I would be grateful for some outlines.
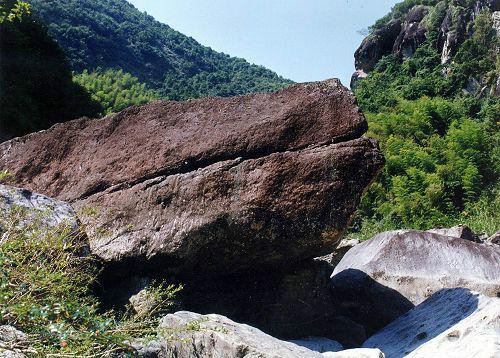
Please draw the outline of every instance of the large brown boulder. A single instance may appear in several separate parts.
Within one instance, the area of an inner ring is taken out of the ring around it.
[[[108,262],[121,265],[120,272],[177,267],[185,272],[228,273],[251,268],[257,265],[289,265],[299,260],[331,252],[349,223],[361,195],[383,165],[383,158],[375,142],[361,137],[368,125],[357,107],[354,97],[336,80],[297,85],[273,94],[259,94],[230,98],[213,98],[183,102],[155,102],[145,106],[132,108],[99,120],[81,119],[57,125],[48,130],[0,144],[0,169],[12,172],[13,183],[70,202],[82,213],[81,218],[88,228],[93,252]]]

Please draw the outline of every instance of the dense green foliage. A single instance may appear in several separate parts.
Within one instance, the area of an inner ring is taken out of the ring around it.
[[[80,73],[87,69],[90,73],[98,68],[107,69],[120,69],[136,77],[150,88],[158,91],[161,96],[172,99],[183,99],[206,96],[227,96],[255,92],[276,90],[291,83],[272,72],[260,66],[252,65],[242,59],[228,56],[201,45],[193,39],[173,30],[168,26],[155,21],[153,17],[139,11],[125,0],[30,0],[34,11],[49,27],[49,32],[64,49],[75,72]]]
[[[47,128],[54,123],[72,119],[85,115],[95,115],[101,110],[98,104],[93,102],[85,90],[73,82],[71,70],[63,52],[55,42],[48,36],[45,28],[33,21],[26,5],[22,6],[21,2],[9,1],[0,1],[2,8],[0,28],[0,113],[0,140]]]
[[[30,15],[30,6],[26,2],[19,0],[5,0],[0,3],[0,24],[4,23],[5,21],[12,22],[16,20],[21,20],[23,16]]]
[[[104,109],[102,114],[106,115],[114,112],[118,112],[130,106],[144,104],[158,98],[158,95],[153,91],[146,88],[145,84],[140,83],[138,79],[127,73],[125,73],[121,70],[115,70],[97,71],[90,73],[86,70],[82,73],[74,76],[75,82],[81,85],[91,94],[93,99],[101,105]]]
[[[384,230],[399,228],[427,229],[438,226],[448,226],[467,221],[473,227],[491,234],[500,229],[500,216],[487,208],[499,207],[500,147],[500,102],[499,98],[488,94],[498,75],[498,38],[492,26],[491,13],[484,12],[477,16],[474,26],[474,34],[461,45],[451,64],[442,65],[436,42],[438,25],[444,16],[444,9],[435,7],[429,17],[429,32],[427,41],[420,46],[412,58],[402,61],[394,55],[385,56],[370,75],[359,83],[355,91],[362,109],[366,112],[369,124],[369,134],[379,139],[388,162],[381,176],[364,197],[354,229],[364,238]],[[471,78],[487,87],[488,91],[480,93],[474,88],[464,91],[471,84]]]
[[[155,303],[146,315],[135,315],[130,311],[120,315],[113,312],[103,312],[99,308],[98,301],[92,294],[92,287],[96,281],[96,262],[88,256],[81,256],[83,239],[64,225],[49,229],[20,206],[8,213],[2,212],[0,219],[0,297],[0,325],[11,325],[29,335],[29,343],[27,347],[18,347],[30,356],[39,357],[55,356],[62,357],[109,357],[112,352],[133,352],[126,342],[141,337],[155,336],[159,319],[171,307],[180,288],[161,284],[147,289],[146,294]]]

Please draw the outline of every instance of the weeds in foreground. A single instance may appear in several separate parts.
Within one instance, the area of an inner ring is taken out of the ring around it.
[[[11,325],[27,334],[29,338],[29,349],[23,352],[28,356],[43,357],[103,357],[119,353],[123,356],[133,356],[133,348],[126,343],[138,338],[155,337],[160,314],[165,314],[171,306],[176,294],[181,288],[161,284],[146,291],[155,304],[148,314],[137,315],[128,310],[125,314],[119,315],[114,311],[100,312],[98,300],[91,294],[92,287],[96,282],[98,272],[95,260],[83,254],[86,250],[84,236],[62,225],[58,227],[48,227],[34,221],[26,222],[26,212],[20,207],[6,214],[1,212],[0,219],[0,304],[0,325]]]

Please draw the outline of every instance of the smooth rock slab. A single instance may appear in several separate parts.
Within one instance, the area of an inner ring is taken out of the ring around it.
[[[500,299],[487,297],[463,288],[441,290],[401,317],[367,340],[362,346],[368,348],[378,348],[384,351],[387,358],[397,358],[401,357],[416,358],[439,357],[452,357],[457,358],[482,357],[487,358],[500,356]]]
[[[494,297],[500,292],[500,277],[499,272],[500,248],[476,243],[461,239],[426,232],[401,230],[383,233],[349,250],[335,269],[331,277],[333,305],[353,321],[364,326],[368,335],[373,334],[426,299],[436,292],[444,288],[464,287]]]
[[[500,249],[496,247],[474,243],[466,240],[426,232],[401,230],[383,233],[351,249],[343,258],[332,274],[332,279],[341,272],[347,270],[357,270],[365,273],[378,283],[397,291],[415,305],[419,304],[436,292],[444,288],[463,287],[480,292],[488,296],[496,297],[500,291],[500,277],[499,273]]]
[[[253,357],[266,358],[323,358],[322,354],[294,344],[276,339],[251,326],[236,323],[223,316],[213,314],[205,316],[189,312],[184,311],[168,315],[162,319],[159,328],[161,340],[143,345],[134,344],[140,355],[148,355],[148,357],[168,357],[189,358],[193,357],[206,358],[232,358],[236,357],[247,358]]]
[[[325,358],[385,358],[385,355],[380,349],[357,348],[359,349],[351,349],[338,352],[330,353],[324,353],[323,356]]]
[[[154,358],[170,357],[185,358],[197,357],[202,358],[321,358],[329,357],[336,358],[385,358],[379,349],[364,349],[322,353],[307,348],[302,345],[317,349],[321,347],[326,348],[338,349],[342,346],[332,341],[319,338],[298,344],[279,340],[257,329],[247,325],[234,322],[226,317],[214,314],[202,315],[185,311],[181,311],[164,317],[159,326],[159,337],[156,341],[143,344],[134,342],[133,346],[137,349],[139,355]]]

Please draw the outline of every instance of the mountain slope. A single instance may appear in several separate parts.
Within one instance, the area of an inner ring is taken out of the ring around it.
[[[244,60],[216,52],[209,48],[157,21],[153,17],[141,12],[125,0],[30,0],[33,10],[49,27],[49,32],[66,52],[74,71],[79,72],[85,70],[92,71],[98,68],[107,69],[119,69],[131,74],[165,97],[173,99],[183,99],[207,96],[230,96],[252,92],[271,91],[281,88],[291,83],[263,67],[250,64]]]
[[[405,0],[395,6],[391,13],[376,23],[355,54],[357,70],[353,78],[356,97],[367,117],[370,128],[369,135],[379,138],[388,163],[380,178],[369,191],[363,200],[355,230],[361,230],[362,236],[369,237],[376,232],[398,228],[428,229],[432,227],[468,223],[478,231],[492,234],[500,229],[500,149],[500,87],[499,72],[500,0]]]
[[[0,68],[0,142],[16,136],[21,136],[30,132],[48,128],[55,123],[84,116],[94,116],[102,110],[97,102],[93,101],[83,87],[73,82],[70,66],[63,52],[54,40],[47,35],[47,30],[32,19],[26,7],[23,13],[19,11],[19,3],[15,1],[0,1]],[[5,14],[17,14],[17,16],[9,16]]]

